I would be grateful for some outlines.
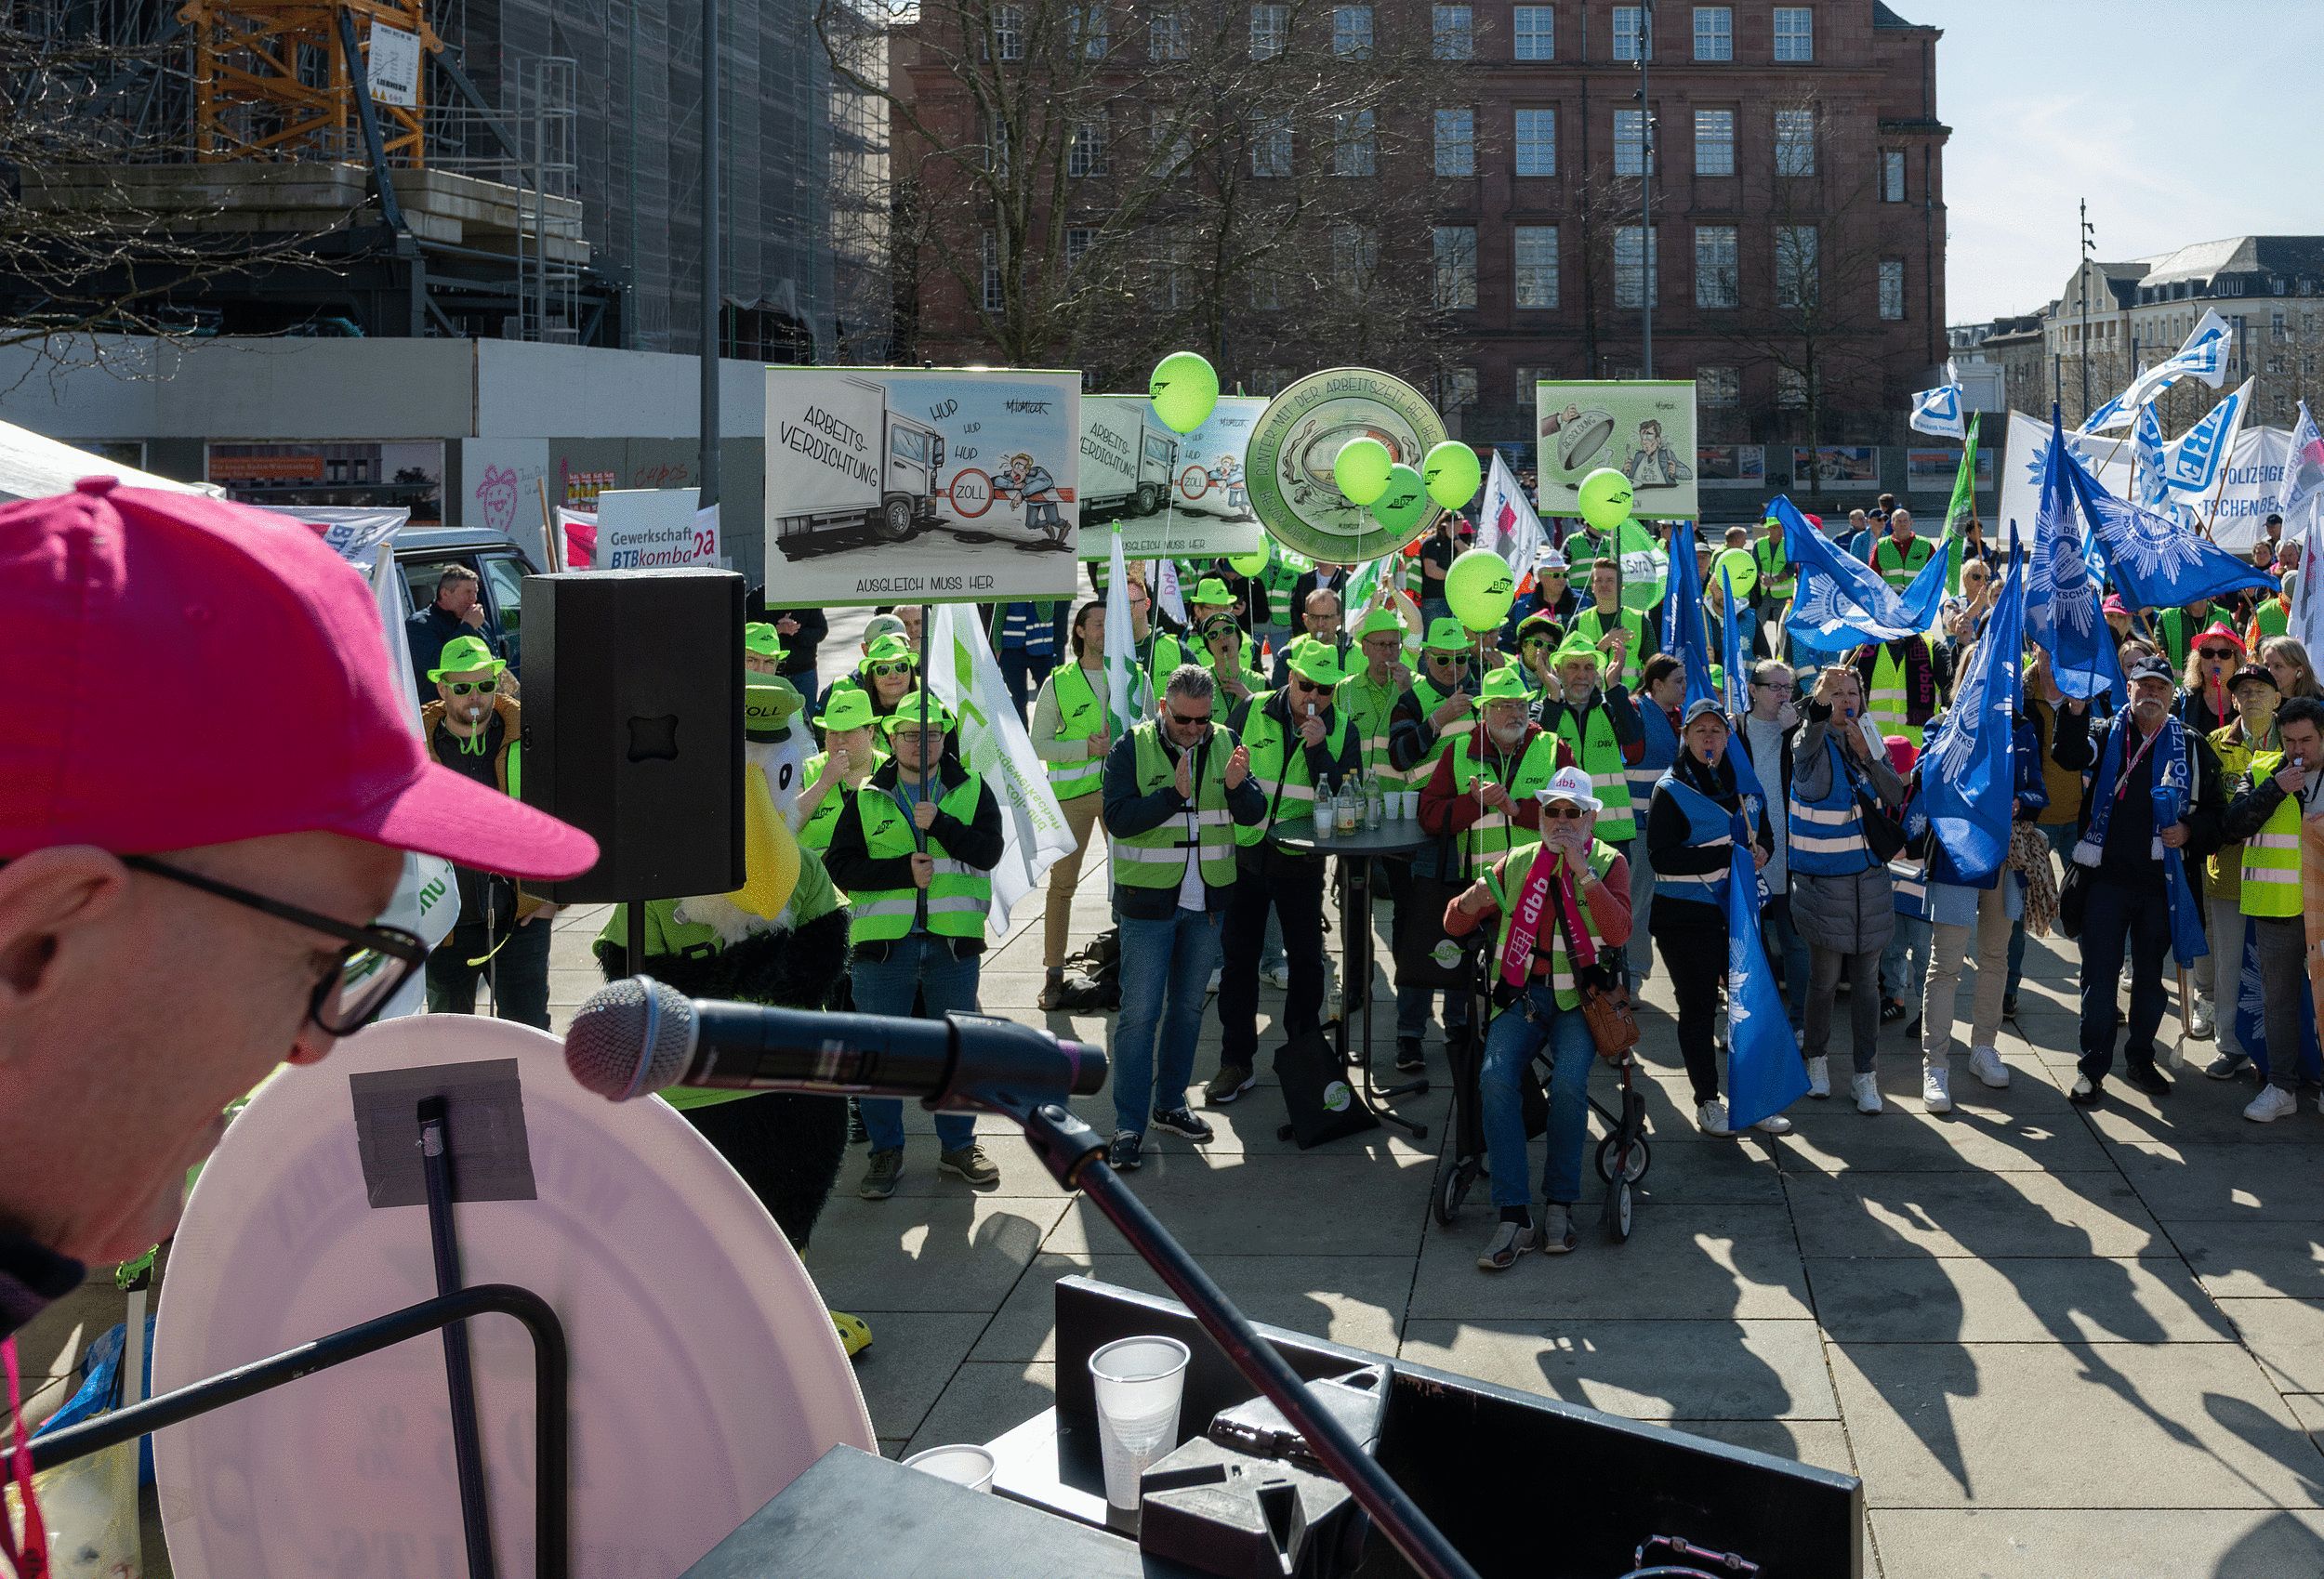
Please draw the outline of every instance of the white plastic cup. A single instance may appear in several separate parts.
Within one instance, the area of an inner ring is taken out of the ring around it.
[[[1114,1507],[1129,1512],[1140,1506],[1140,1482],[1148,1466],[1175,1448],[1189,1349],[1184,1343],[1166,1336],[1120,1338],[1099,1348],[1088,1361],[1094,1388],[1107,1501]]]
[[[1399,815],[1402,820],[1417,820],[1419,791],[1407,790],[1399,793]]]
[[[905,1466],[958,1484],[973,1492],[989,1493],[995,1475],[995,1456],[985,1447],[971,1444],[954,1444],[927,1449],[903,1460]]]

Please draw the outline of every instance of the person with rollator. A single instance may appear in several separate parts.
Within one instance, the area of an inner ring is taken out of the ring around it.
[[[1589,1112],[1587,1087],[1597,1047],[1581,1009],[1580,987],[1601,970],[1617,981],[1631,923],[1626,856],[1593,834],[1599,806],[1586,770],[1561,768],[1538,794],[1542,841],[1509,849],[1446,908],[1446,934],[1462,938],[1498,917],[1499,930],[1486,964],[1496,1010],[1487,1031],[1479,1088],[1494,1202],[1500,1218],[1477,1265],[1488,1272],[1505,1270],[1531,1248],[1560,1255],[1575,1248],[1570,1209],[1578,1197]],[[1537,1227],[1531,1213],[1522,1086],[1527,1065],[1547,1047],[1552,1059],[1544,1174],[1545,1220]]]

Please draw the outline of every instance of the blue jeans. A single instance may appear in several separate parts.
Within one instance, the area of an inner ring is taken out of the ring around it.
[[[1528,1063],[1545,1045],[1552,1051],[1543,1189],[1546,1201],[1570,1204],[1579,1199],[1582,1157],[1588,1132],[1587,1084],[1598,1054],[1580,1009],[1560,1010],[1548,985],[1537,983],[1514,1005],[1495,1016],[1487,1030],[1479,1087],[1495,1207],[1526,1206],[1531,1203],[1520,1083]]]
[[[1788,894],[1774,896],[1763,910],[1763,941],[1770,958],[1780,965],[1789,1016],[1795,1031],[1802,1027],[1812,968],[1810,948],[1792,922]]]
[[[1113,1044],[1113,1088],[1117,1129],[1144,1134],[1151,1112],[1182,1107],[1193,1074],[1196,1042],[1206,1003],[1209,973],[1221,961],[1223,914],[1180,909],[1170,920],[1121,919],[1121,1002]],[[1156,1029],[1160,1032],[1158,1089],[1156,1064]]]
[[[1880,974],[1882,991],[1889,1000],[1913,1005],[1921,1000],[1931,952],[1932,928],[1927,918],[1899,914],[1895,915],[1892,938],[1882,954]]]
[[[928,1019],[937,1019],[953,1010],[974,1012],[979,1008],[980,955],[956,959],[942,941],[922,933],[894,942],[886,960],[855,959],[851,973],[856,1012],[911,1017],[916,993],[924,1000]],[[901,1150],[905,1142],[901,1099],[864,1097],[857,1105],[874,1151]],[[969,1113],[939,1113],[934,1120],[941,1152],[956,1151],[972,1143],[975,1119]]]

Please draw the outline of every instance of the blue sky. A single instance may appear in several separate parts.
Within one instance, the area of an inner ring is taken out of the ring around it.
[[[2087,197],[2102,258],[2146,257],[2181,244],[2244,233],[2324,233],[2324,0],[1893,0],[1888,3],[1908,20],[1945,29],[1938,49],[1938,113],[1954,129],[1944,158],[1949,228],[1947,318],[1955,324],[2037,309],[2058,292],[2075,267],[2078,202]]]

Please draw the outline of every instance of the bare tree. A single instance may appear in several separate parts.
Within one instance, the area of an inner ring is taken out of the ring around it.
[[[923,350],[979,345],[1011,363],[1079,365],[1101,386],[1141,379],[1159,349],[1203,348],[1230,386],[1327,356],[1362,357],[1415,375],[1432,369],[1442,321],[1419,282],[1433,266],[1426,161],[1433,137],[1436,88],[1465,67],[1438,59],[1426,35],[1334,33],[1334,8],[1315,0],[1257,7],[1209,0],[1134,8],[1053,0],[945,0],[892,19],[890,76],[857,70],[833,49],[840,77],[884,99],[894,120],[899,253],[898,282]],[[818,24],[829,47],[846,0],[825,0]]]
[[[110,12],[61,8],[29,0],[0,0],[0,348],[34,347],[33,367],[104,359],[107,336],[173,337],[195,332],[196,320],[175,303],[211,282],[291,262],[311,263],[313,244],[327,230],[257,235],[240,228],[202,184],[165,178],[164,165],[187,160],[185,108],[173,96],[186,46],[137,41]]]

